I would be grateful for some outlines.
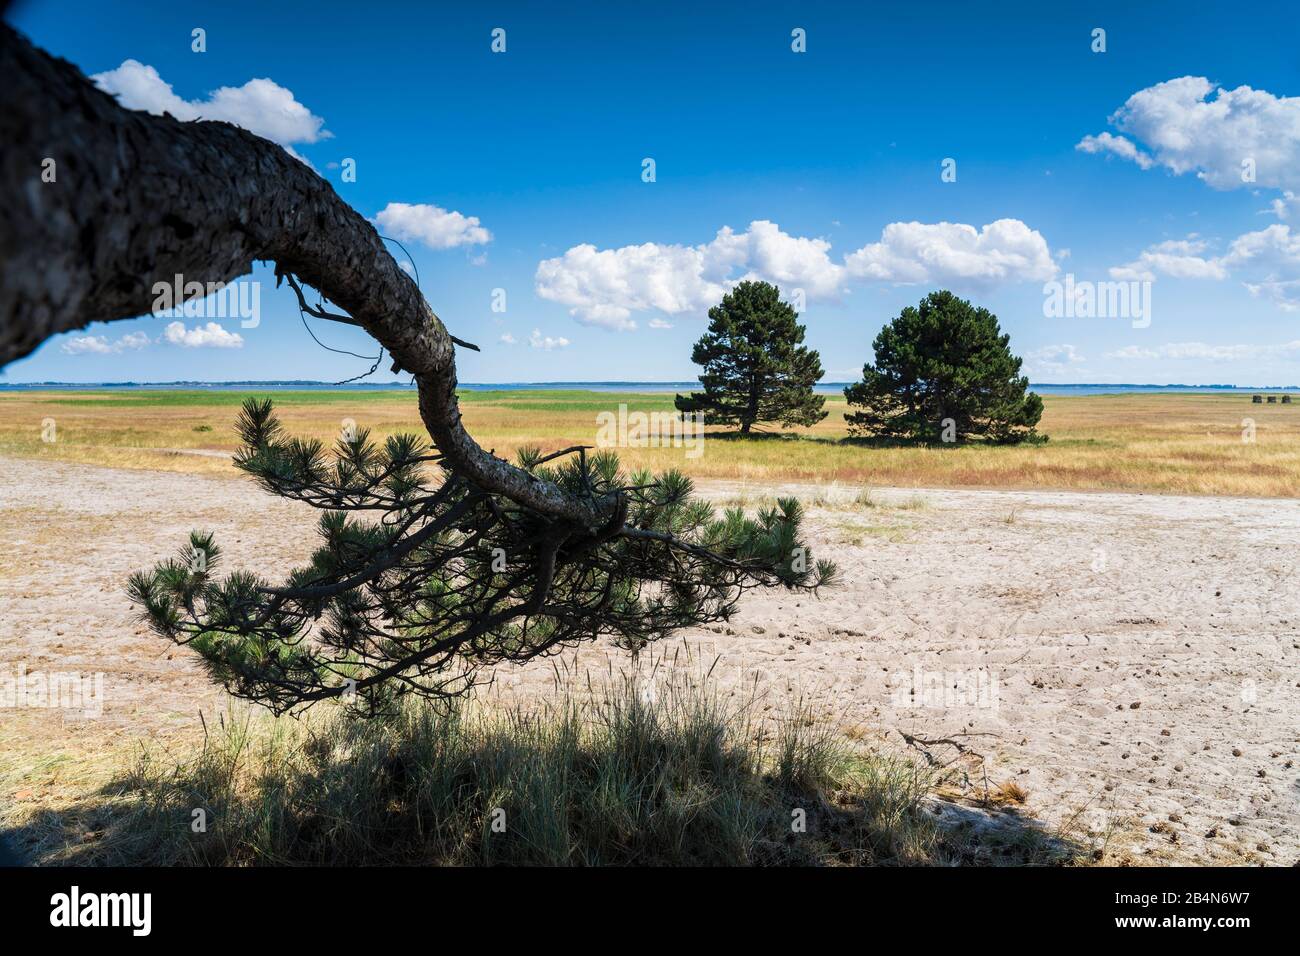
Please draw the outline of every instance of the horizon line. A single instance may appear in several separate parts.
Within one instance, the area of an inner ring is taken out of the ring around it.
[[[346,389],[369,388],[388,388],[415,389],[415,384],[400,381],[343,383],[307,379],[231,380],[209,380],[184,379],[165,381],[91,381],[77,382],[54,380],[22,382],[0,382],[0,389],[55,387],[66,388],[106,388],[204,386],[305,386]],[[1238,385],[1220,383],[1064,382],[1030,382],[1028,387],[1073,388],[1171,388],[1233,390],[1300,390],[1300,385]],[[684,386],[699,385],[698,380],[551,380],[541,381],[460,382],[457,387],[472,388],[545,386],[572,386],[576,387],[608,385],[633,386]],[[851,380],[819,382],[813,387],[846,386],[855,383]]]

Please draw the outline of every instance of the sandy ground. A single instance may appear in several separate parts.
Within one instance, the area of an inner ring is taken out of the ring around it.
[[[808,541],[842,566],[846,583],[817,597],[776,592],[752,595],[735,621],[684,635],[694,661],[717,662],[712,677],[735,690],[759,683],[771,700],[799,694],[862,742],[966,769],[973,794],[1012,779],[1030,793],[1022,812],[1052,828],[1071,820],[1096,836],[1113,829],[1118,861],[1294,865],[1300,858],[1300,584],[1300,501],[1041,492],[874,490],[874,508],[852,503],[858,489],[832,489],[830,506],[810,509]],[[198,713],[224,707],[191,655],[153,637],[136,621],[122,588],[128,574],[172,553],[192,527],[216,531],[230,568],[284,569],[307,556],[314,542],[309,515],[258,490],[251,482],[0,458],[0,680],[19,670],[105,675],[102,715],[33,708],[0,710],[0,740],[8,754],[3,799],[46,802],[82,760],[146,736],[159,740],[194,731]],[[549,662],[499,673],[497,693],[544,693],[555,673]],[[603,671],[621,653],[598,647],[580,650],[575,667]],[[777,491],[713,484],[701,490],[719,499]]]

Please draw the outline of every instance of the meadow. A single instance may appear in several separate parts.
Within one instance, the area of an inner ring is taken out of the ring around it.
[[[1269,497],[1292,497],[1300,486],[1300,404],[1254,405],[1242,394],[1120,394],[1046,397],[1041,429],[1051,440],[1037,446],[887,447],[847,437],[842,396],[828,397],[826,419],[813,428],[775,429],[744,438],[710,427],[700,454],[692,456],[679,447],[617,449],[628,467],[679,468],[696,478],[734,481],[759,488],[785,482],[888,486],[1023,489],[1033,488]],[[0,396],[0,455],[209,475],[235,475],[228,459],[237,446],[232,424],[240,403],[255,392],[213,391],[100,391],[11,392]],[[502,390],[461,392],[467,430],[485,447],[506,458],[529,443],[549,452],[577,443],[596,444],[598,415],[618,412],[620,404],[648,413],[672,411],[672,394]],[[350,421],[380,437],[403,430],[423,433],[413,392],[271,391],[286,425],[294,434],[332,441]]]

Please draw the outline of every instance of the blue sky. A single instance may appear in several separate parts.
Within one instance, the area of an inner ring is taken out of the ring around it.
[[[1035,382],[1300,383],[1300,66],[1293,9],[1281,3],[1202,5],[1193,16],[1180,4],[1002,4],[994,16],[971,4],[515,4],[407,5],[395,11],[358,3],[165,5],[26,2],[10,14],[16,27],[138,107],[234,121],[280,141],[333,183],[340,196],[411,250],[425,295],[453,333],[481,345],[482,354],[459,353],[463,382],[691,379],[690,346],[705,328],[707,307],[742,276],[765,278],[804,298],[808,343],[821,351],[828,380],[856,379],[881,325],[934,288],[950,288],[996,312]],[[200,314],[116,323],[58,337],[5,371],[0,381],[343,379],[367,370],[369,362],[320,350],[303,328],[292,296],[260,269],[260,323]],[[1077,283],[1149,283],[1149,316],[1045,315],[1046,284],[1071,274]],[[327,345],[371,355],[375,347],[359,330],[316,322],[315,332]],[[491,51],[493,29],[505,29],[505,53]],[[792,50],[794,29],[806,31],[806,53]],[[193,29],[205,30],[206,51],[193,51]],[[355,160],[356,182],[343,181],[343,160]],[[1093,52],[1095,28],[1105,29],[1105,52]],[[643,181],[644,159],[654,159],[654,182]]]

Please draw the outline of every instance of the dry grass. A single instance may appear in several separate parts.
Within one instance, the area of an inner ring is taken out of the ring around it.
[[[235,710],[203,739],[169,752],[147,745],[88,796],[8,814],[10,834],[30,858],[42,863],[131,865],[456,864],[602,865],[607,864],[937,864],[986,862],[984,846],[961,833],[947,834],[925,807],[933,776],[906,760],[870,754],[798,707],[779,717],[768,716],[757,698],[729,702],[699,679],[678,680],[647,698],[642,681],[627,679],[582,696],[569,691],[533,707],[478,701],[440,709],[414,704],[387,721],[354,721],[322,708],[299,722]],[[1010,821],[1024,850],[1015,863],[1077,859],[1080,848]]]
[[[846,440],[843,399],[831,397],[828,418],[816,427],[739,440],[717,429],[707,434],[702,455],[691,460],[682,448],[627,448],[619,451],[629,466],[678,467],[699,478],[738,480],[763,489],[780,482],[840,483],[849,486],[1047,488],[1288,497],[1300,486],[1300,405],[1253,405],[1243,394],[1047,396],[1041,430],[1052,437],[1048,444],[1034,447],[884,448]],[[25,392],[0,395],[0,454],[215,475],[233,474],[228,458],[235,446],[231,426],[242,392]],[[483,445],[506,457],[524,444],[539,444],[547,451],[596,440],[596,415],[626,402],[630,409],[651,412],[671,409],[671,395],[519,391],[466,393],[462,401],[467,427]],[[295,433],[333,440],[348,418],[380,435],[420,427],[413,393],[289,392],[275,394],[285,424]],[[1256,421],[1256,442],[1242,442],[1243,418]],[[41,441],[42,420],[54,419],[57,441]]]
[[[1008,780],[996,786],[990,793],[989,801],[996,805],[1024,805],[1027,801],[1030,794],[1027,790],[1014,780]]]
[[[899,543],[905,541],[911,526],[903,524],[864,524],[851,520],[836,522],[833,526],[838,533],[838,543],[854,547],[859,547],[873,539],[882,540],[892,543]]]
[[[681,449],[624,449],[621,453],[631,465],[678,466],[699,477],[740,479],[758,485],[801,480],[925,487],[942,486],[1059,487],[1256,495],[1286,495],[1300,476],[1300,407],[1243,405],[1241,396],[1144,395],[1048,398],[1043,428],[1054,438],[1047,446],[1028,448],[876,448],[841,441],[843,402],[831,402],[832,414],[819,426],[769,438],[737,439],[710,433],[702,457],[689,460]],[[144,467],[213,474],[230,473],[224,456],[235,448],[230,427],[235,407],[230,394],[197,394],[192,402],[158,403],[154,395],[105,397],[88,395],[4,396],[6,416],[0,430],[0,451],[89,461],[120,467]],[[596,412],[624,403],[649,410],[666,407],[666,397],[575,393],[470,393],[465,400],[466,423],[483,444],[506,456],[522,444],[539,443],[547,450],[575,441],[594,441]],[[412,395],[353,393],[300,393],[279,396],[284,420],[297,433],[332,439],[347,417],[381,434],[419,427]],[[1258,422],[1258,441],[1252,445],[1241,442],[1241,418],[1248,415]],[[54,417],[59,440],[50,445],[40,442],[40,421]],[[211,433],[193,431],[203,424],[213,428]]]

